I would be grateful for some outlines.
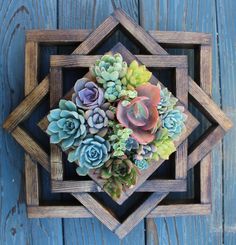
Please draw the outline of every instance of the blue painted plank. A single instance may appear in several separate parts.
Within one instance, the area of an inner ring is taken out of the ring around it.
[[[161,1],[149,0],[151,1],[140,0],[140,8],[141,24],[147,29],[155,29],[173,31],[190,31],[209,32],[213,34],[213,98],[220,106],[220,93],[218,60],[216,28],[216,22],[215,1],[196,0],[189,0],[183,1],[179,0]],[[146,224],[147,230],[147,244],[204,244],[222,244],[222,158],[221,143],[215,149],[213,153],[213,198],[213,214],[208,217],[188,217],[168,218],[148,219]],[[192,182],[194,180],[189,178],[188,182]],[[192,53],[188,56],[191,60]],[[190,69],[190,75],[192,72]]]
[[[59,0],[59,29],[70,29],[81,28],[94,29],[107,17],[113,12],[115,7],[121,7],[127,11],[130,15],[138,21],[138,0],[128,1],[94,1],[90,0],[82,1],[84,0],[75,1],[69,0],[67,1]],[[76,244],[87,245],[102,244],[106,245],[115,244],[130,244],[143,245],[145,240],[144,235],[144,222],[142,222],[126,237],[121,241],[110,231],[96,219],[64,219],[64,238],[65,244],[71,245]],[[122,36],[116,33],[111,42],[105,43],[108,45],[114,45],[115,41]],[[127,39],[123,38],[123,41],[127,44]]]
[[[57,8],[57,0],[51,0],[27,1],[22,0],[11,1],[0,1],[0,21],[1,25],[0,34],[0,75],[1,79],[0,88],[0,103],[1,105],[0,126],[6,117],[17,105],[23,97],[24,93],[24,52],[25,30],[35,28],[56,28],[57,22],[56,10]],[[27,220],[25,200],[23,151],[10,135],[6,133],[0,127],[0,189],[1,193],[0,198],[0,244],[62,244],[61,219],[50,220],[48,219],[42,220]]]
[[[224,174],[223,172],[224,180],[223,185],[224,197],[224,244],[236,244],[236,215],[234,211],[236,202],[236,183],[235,185],[236,167],[235,163],[236,161],[235,143],[236,133],[236,98],[235,94],[236,88],[236,27],[236,19],[235,15],[236,11],[236,2],[231,0],[217,0],[218,26],[219,43],[220,67],[222,99],[222,106],[224,110],[234,122],[234,128],[226,136],[223,142],[223,154]]]

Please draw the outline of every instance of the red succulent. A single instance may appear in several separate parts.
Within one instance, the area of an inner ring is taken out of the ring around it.
[[[136,87],[136,91],[138,92],[138,96],[130,102],[127,106],[123,106],[121,101],[119,102],[116,115],[119,122],[125,127],[132,129],[133,131],[132,137],[137,140],[141,144],[147,144],[154,140],[155,136],[155,131],[158,121],[159,117],[158,113],[157,106],[160,101],[160,88],[151,84],[147,84]]]

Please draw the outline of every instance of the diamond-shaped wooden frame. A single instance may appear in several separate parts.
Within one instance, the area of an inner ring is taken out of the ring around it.
[[[201,204],[167,205],[161,205],[153,208],[167,193],[157,194],[152,194],[149,199],[150,203],[139,208],[148,212],[142,212],[134,213],[125,220],[122,225],[111,219],[111,214],[107,213],[102,221],[120,237],[124,237],[139,221],[149,213],[148,217],[173,215],[198,214],[205,214],[209,212],[211,208],[211,191],[210,187],[211,171],[211,162],[209,153],[215,145],[232,126],[231,122],[225,115],[209,97],[211,85],[211,45],[209,35],[193,33],[151,32],[153,39],[122,12],[122,11],[118,10],[102,24],[97,32],[93,32],[76,50],[75,53],[80,52],[86,54],[96,46],[91,40],[95,37],[99,42],[106,36],[120,23],[126,29],[136,36],[144,47],[152,54],[168,54],[154,41],[178,45],[200,45],[200,86],[206,91],[204,92],[189,76],[189,92],[191,96],[198,104],[198,106],[215,124],[195,147],[188,157],[188,168],[190,169],[200,161],[201,199]],[[49,160],[47,155],[39,146],[23,129],[18,126],[37,106],[49,91],[49,82],[47,77],[37,86],[36,84],[37,80],[33,71],[37,70],[37,61],[34,57],[30,56],[30,51],[37,53],[38,45],[34,39],[38,37],[41,41],[46,42],[83,41],[88,34],[88,31],[68,32],[65,31],[53,32],[48,31],[46,35],[41,36],[42,32],[35,33],[28,36],[28,41],[26,59],[26,64],[33,69],[25,75],[28,80],[26,91],[28,95],[23,101],[10,115],[5,122],[4,126],[25,149],[30,155],[26,155],[26,175],[27,203],[29,204],[28,211],[30,217],[91,217],[86,208],[80,207],[43,207],[39,205],[38,186],[37,178],[31,178],[38,175],[35,165],[31,158],[40,163],[49,171]],[[81,203],[88,205],[90,212],[97,217],[100,208],[104,209],[99,205],[96,210],[90,210],[91,202],[96,206],[94,201],[90,195],[83,193],[80,199]],[[149,204],[156,204],[150,208]],[[77,36],[79,32],[82,36]]]
[[[156,55],[151,56],[147,55],[141,55],[133,56],[120,42],[110,51],[121,53],[128,63],[129,62],[136,58],[140,62],[154,67],[165,68],[170,67],[175,68],[176,78],[176,94],[180,101],[187,107],[188,103],[188,96],[187,60],[187,56],[164,56],[164,57]],[[76,55],[60,56],[56,55],[51,57],[50,88],[50,103],[53,107],[61,98],[61,94],[63,81],[62,74],[62,68],[81,67],[89,67],[101,56],[97,55],[90,56],[80,55]],[[186,123],[186,131],[175,144],[179,146],[176,153],[176,157],[175,161],[176,165],[176,179],[166,179],[161,181],[165,186],[165,191],[171,192],[173,188],[169,188],[169,183],[173,184],[176,183],[180,189],[174,188],[176,192],[186,190],[187,160],[187,141],[186,139],[196,127],[198,125],[198,121],[186,110],[186,114],[188,115],[188,119]],[[51,169],[52,191],[61,192],[78,192],[78,185],[80,190],[83,188],[83,181],[80,180],[71,182],[71,181],[63,181],[63,166],[62,155],[57,146],[53,145],[51,147]],[[121,204],[141,186],[146,180],[164,161],[162,160],[153,163],[148,170],[142,172],[135,187],[124,192],[120,199],[116,200],[118,204]],[[159,189],[158,182],[153,180],[148,182],[150,187],[149,192],[160,192],[164,189]],[[102,188],[103,184],[104,184],[102,179],[98,178],[94,171],[90,171],[89,176]],[[47,120],[45,116],[41,121],[39,125],[42,130],[45,130],[47,126]],[[71,98],[71,94],[73,93],[73,88],[65,97]],[[151,80],[156,84],[158,80],[153,76]],[[91,76],[88,72],[85,76]],[[179,102],[178,105],[184,105]]]

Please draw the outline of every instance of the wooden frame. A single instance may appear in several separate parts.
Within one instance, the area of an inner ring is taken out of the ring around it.
[[[209,95],[211,91],[211,50],[210,35],[204,34],[188,33],[189,39],[189,43],[187,43],[188,37],[183,38],[177,33],[168,32],[162,36],[162,43],[165,36],[169,38],[165,43],[170,46],[173,39],[173,44],[179,43],[180,46],[198,45],[200,52],[200,86],[189,77],[188,79],[189,87],[189,93],[193,100],[201,111],[215,124],[202,138],[188,156],[188,169],[193,168],[200,160],[201,204],[184,204],[162,205],[156,206],[168,193],[154,193],[149,198],[150,207],[145,205],[140,207],[146,211],[142,212],[134,213],[121,224],[115,221],[109,212],[100,220],[104,223],[120,237],[124,237],[144,216],[153,217],[161,215],[202,214],[210,213],[211,207],[211,163],[209,153],[217,142],[222,139],[225,133],[232,127],[232,123],[211,99]],[[31,187],[30,183],[38,186],[38,182],[32,180],[32,176],[37,176],[37,172],[36,168],[32,168],[34,161],[40,163],[45,169],[49,171],[49,159],[46,153],[42,149],[19,125],[37,106],[49,91],[49,81],[47,76],[37,87],[33,82],[30,86],[33,88],[27,91],[28,96],[23,101],[9,116],[5,122],[4,127],[7,131],[11,132],[13,136],[24,148],[30,157],[26,156],[27,161],[31,161],[32,164],[28,164],[26,178],[28,212],[30,217],[53,217],[67,217],[72,215],[65,211],[70,210],[74,217],[91,217],[91,212],[95,217],[100,217],[99,210],[103,208],[99,204],[97,213],[89,204],[92,197],[86,193],[73,193],[86,208],[80,206],[76,207],[45,207],[39,206],[39,197],[37,193],[38,188]],[[156,32],[151,32],[152,37],[136,24],[120,10],[116,10],[112,17],[111,16],[95,31],[75,50],[74,54],[85,54],[90,52],[97,45],[91,40],[95,39],[100,42],[113,30],[120,24],[138,38],[141,44],[152,54],[156,54],[167,55],[166,51],[157,44],[158,38]],[[33,67],[27,70],[33,70],[27,76],[35,78],[33,71],[37,71],[37,59],[33,59],[28,65]],[[36,42],[31,40],[26,45],[26,50],[35,50]],[[60,37],[64,36],[69,43],[70,35],[65,31],[61,31]],[[59,37],[55,35],[56,31],[52,35],[48,37],[52,40],[55,36],[55,42],[58,42]],[[26,61],[32,59],[31,54],[26,54]],[[83,38],[88,35],[88,31],[85,31]],[[199,44],[198,39],[204,39]],[[192,41],[195,37],[198,40]],[[47,40],[46,36],[43,40]]]
[[[186,184],[187,166],[187,140],[183,140],[188,137],[198,124],[197,120],[187,111],[188,119],[186,126],[187,129],[185,133],[175,145],[178,146],[175,160],[176,164],[175,179],[151,180],[146,180],[164,161],[155,162],[153,167],[148,171],[146,171],[143,179],[140,175],[140,182],[137,183],[137,186],[130,191],[128,190],[118,203],[121,204],[139,187],[146,192],[172,192],[175,181],[178,187],[174,191],[186,191],[187,183]],[[137,55],[136,59],[147,66],[167,68],[175,68],[176,74],[176,94],[182,103],[186,98],[185,108],[189,104],[187,103],[188,99],[186,95],[188,94],[187,65],[187,56],[169,56],[161,57],[157,55],[153,55],[150,60],[150,55]],[[52,192],[88,192],[88,185],[89,181],[67,181],[63,180],[63,164],[61,159],[62,155],[56,155],[59,153],[54,150],[51,154],[51,176]],[[80,67],[89,67],[101,56],[97,55],[90,56],[80,55],[56,55],[51,57],[51,75],[50,88],[55,80],[60,84],[62,83],[62,76],[60,75],[63,68]],[[122,44],[118,44],[110,51],[114,52],[118,52],[130,62],[133,56]],[[89,176],[102,187],[104,182],[91,172]],[[46,130],[47,124],[47,118],[45,117],[39,122],[39,126],[42,130]],[[95,188],[93,183],[89,183],[93,191],[99,189],[99,187]],[[55,94],[60,94],[61,87],[59,86],[59,91]],[[157,79],[153,77],[153,82],[156,83]],[[143,188],[148,185],[148,190]],[[56,163],[54,158],[58,159]],[[89,76],[88,72],[85,76]],[[52,94],[54,94],[54,90],[52,90]],[[71,94],[72,90],[68,93]]]

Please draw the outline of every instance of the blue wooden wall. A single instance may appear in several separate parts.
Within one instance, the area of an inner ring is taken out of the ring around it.
[[[145,29],[153,29],[177,31],[193,31],[208,32],[213,34],[213,98],[236,123],[236,10],[236,0],[230,0],[93,0],[0,0],[0,124],[22,99],[24,90],[24,49],[25,31],[29,29],[56,29],[95,28],[117,7],[121,7]],[[11,136],[6,134],[0,127],[0,245],[4,244],[10,245],[14,244],[21,245],[29,244],[50,245],[72,244],[91,245],[130,244],[128,245],[181,244],[236,244],[236,186],[235,182],[236,170],[236,128],[232,130],[216,148],[213,154],[213,215],[206,217],[189,217],[146,219],[137,226],[122,242],[97,220],[93,219],[39,219],[31,220],[27,219],[25,201],[23,157],[23,151]]]

